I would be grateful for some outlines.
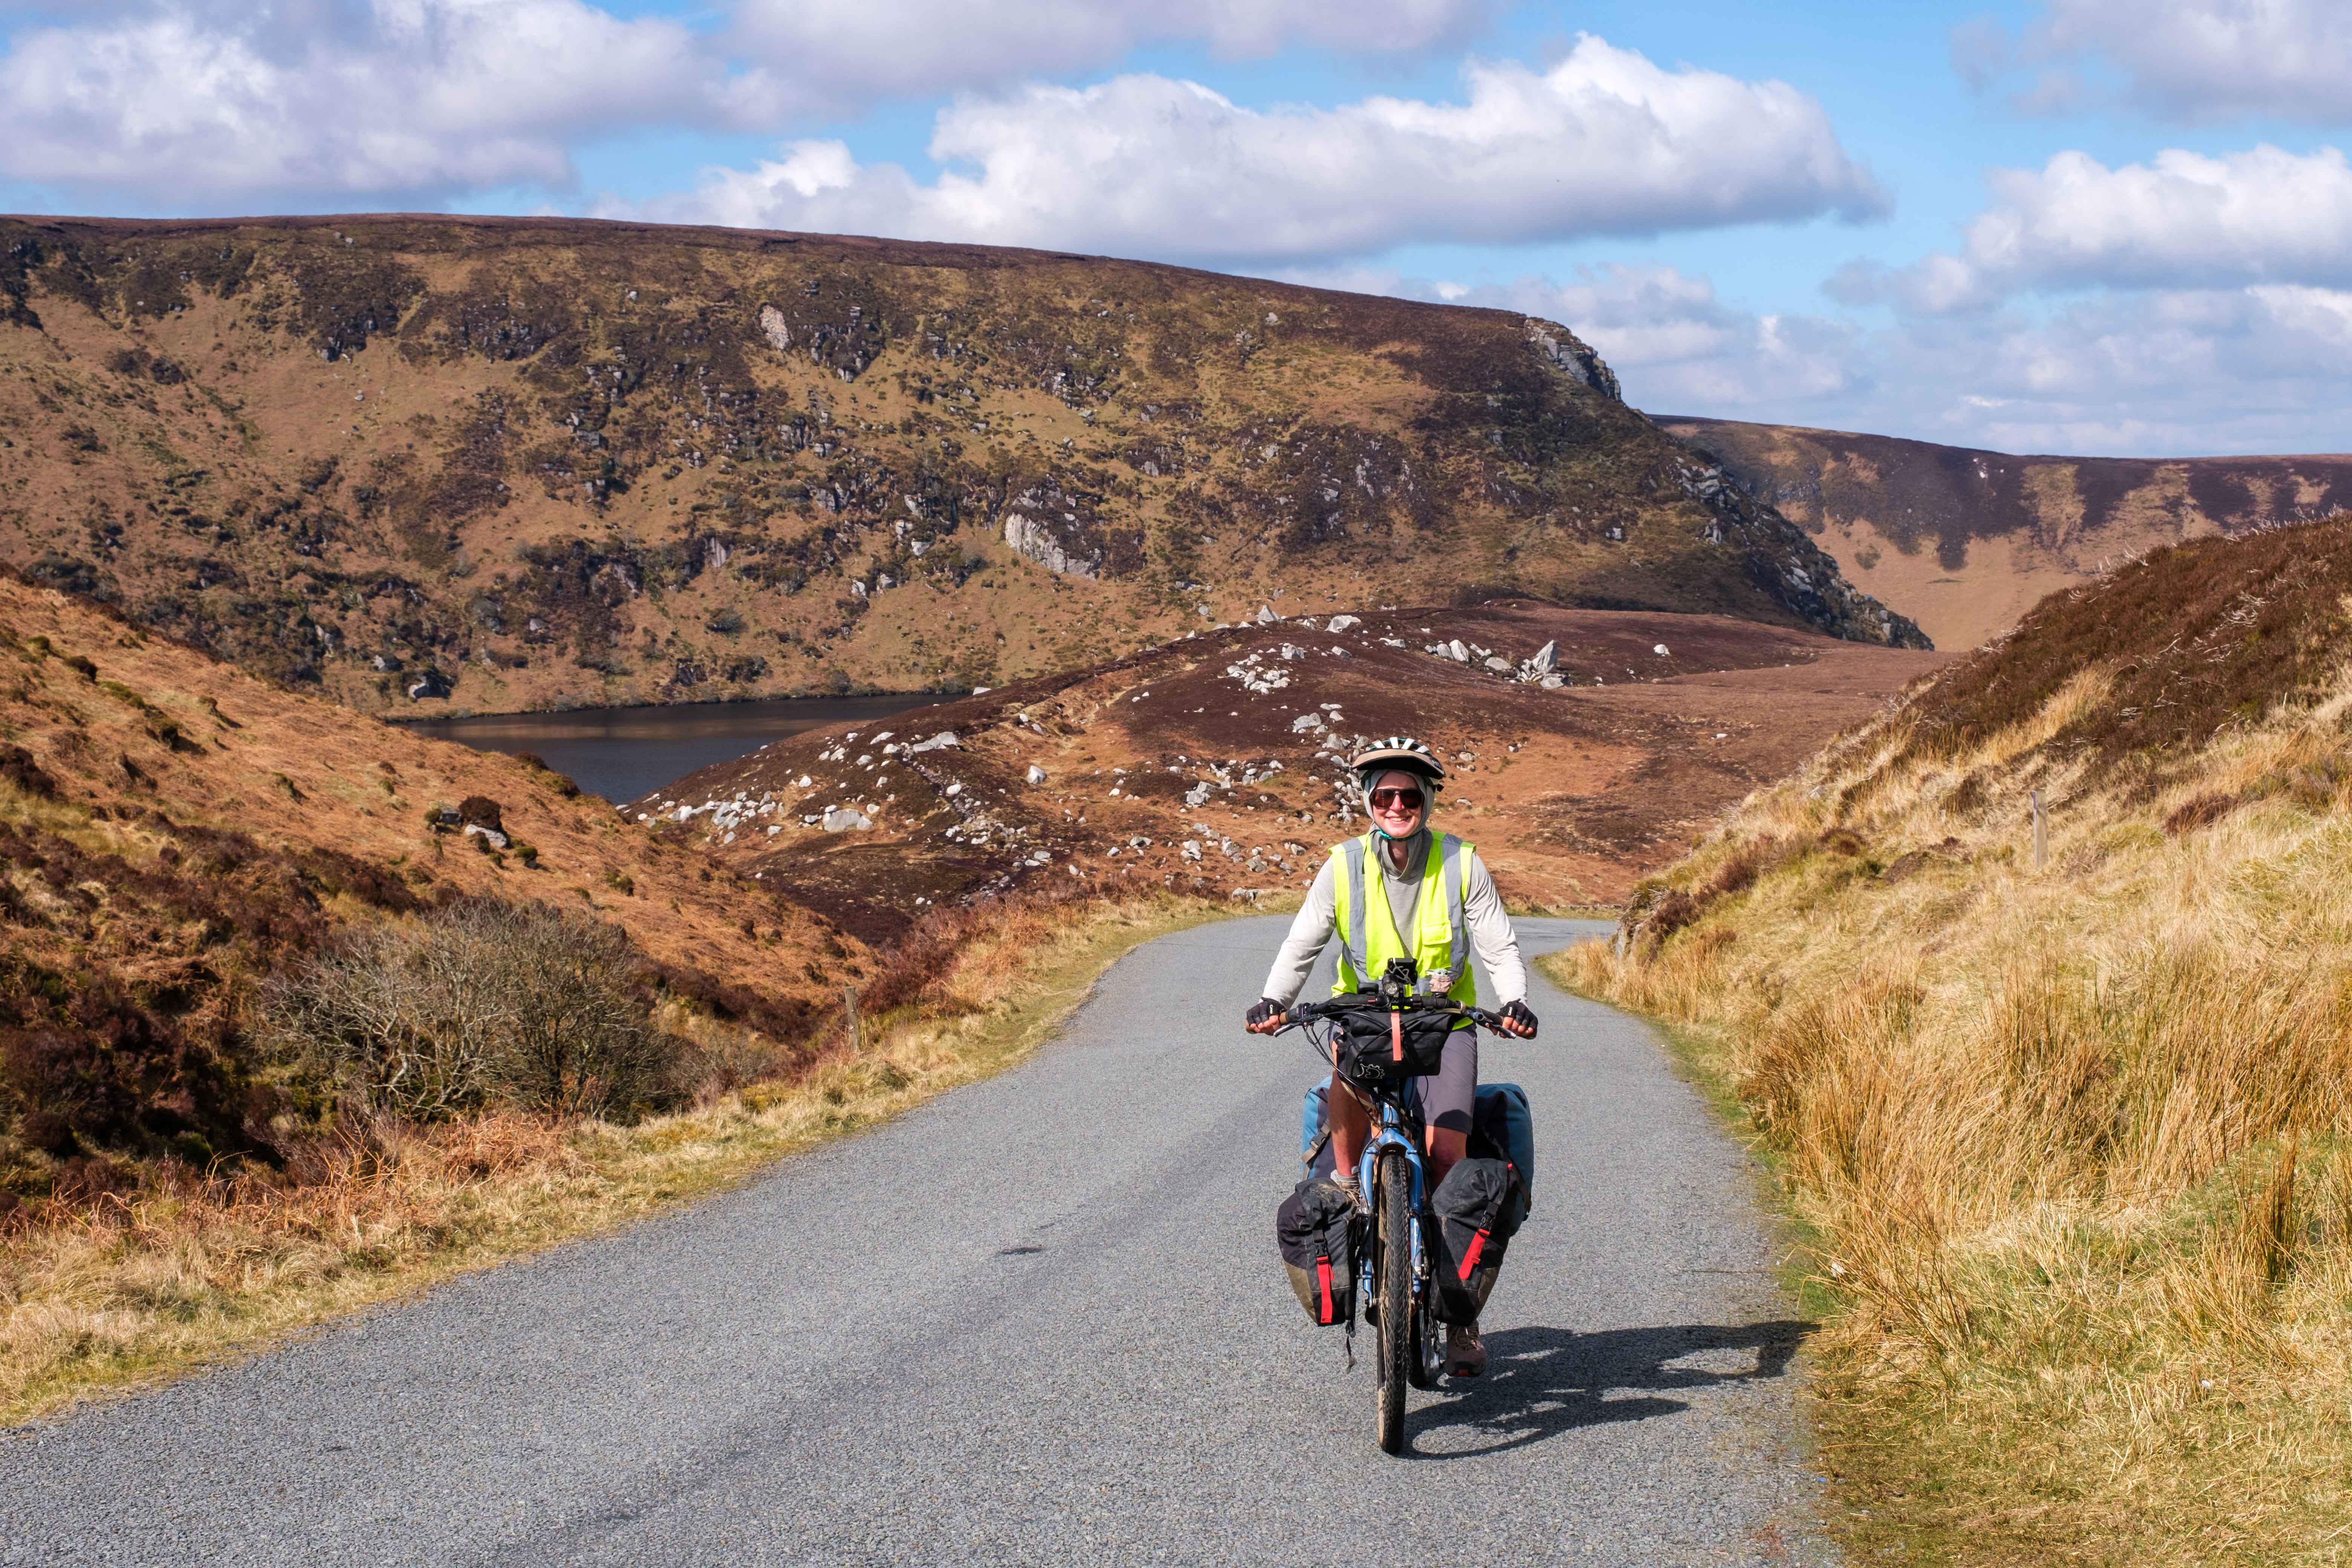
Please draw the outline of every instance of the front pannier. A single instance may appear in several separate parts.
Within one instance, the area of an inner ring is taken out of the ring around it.
[[[1526,1093],[1517,1083],[1482,1083],[1475,1091],[1472,1130],[1467,1152],[1475,1156],[1503,1161],[1511,1166],[1517,1180],[1517,1194],[1498,1220],[1497,1234],[1507,1240],[1530,1212],[1535,1175],[1535,1143],[1531,1110]]]
[[[1502,1160],[1471,1157],[1456,1162],[1432,1196],[1433,1244],[1433,1276],[1437,1289],[1437,1314],[1445,1322],[1467,1324],[1476,1319],[1493,1288],[1517,1213],[1524,1212],[1519,1181],[1511,1164]]]
[[[1279,1206],[1276,1218],[1276,1245],[1296,1294],[1312,1320],[1321,1326],[1346,1322],[1352,1317],[1356,1279],[1355,1228],[1357,1209],[1347,1194],[1324,1181],[1307,1179]]]

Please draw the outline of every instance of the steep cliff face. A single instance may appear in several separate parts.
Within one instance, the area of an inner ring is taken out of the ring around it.
[[[2021,456],[1875,436],[1662,416],[1660,426],[1702,448],[1747,492],[1811,532],[1843,573],[1917,621],[1942,647],[1966,648],[2013,625],[2040,599],[2155,548],[2197,537],[2326,517],[2352,502],[2352,455],[2154,459]]]
[[[1130,263],[1030,252],[565,221],[378,217],[164,224],[0,221],[0,556],[261,670],[371,709],[442,701],[470,709],[986,684],[1080,666],[1255,612],[1525,595],[1576,605],[1713,612],[1869,640],[1917,643],[1916,627],[1854,592],[1801,532],[1752,496],[1713,490],[1685,448],[1622,402],[1609,369],[1563,326],[1502,312],[1421,305]]]

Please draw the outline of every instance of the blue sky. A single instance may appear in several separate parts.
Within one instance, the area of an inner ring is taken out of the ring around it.
[[[1507,4],[1500,0],[204,0],[0,4],[0,208],[137,215],[404,209],[569,213],[1027,244],[1158,258],[1333,286],[1524,310],[1560,319],[1603,351],[1643,408],[1865,429],[2010,449],[2146,455],[2352,449],[2352,168],[2339,150],[2352,115],[2352,8],[2336,0],[2021,0],[2005,5]]]

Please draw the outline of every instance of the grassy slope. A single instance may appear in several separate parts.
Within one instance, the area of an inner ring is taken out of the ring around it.
[[[1628,955],[1592,943],[1560,963],[1571,984],[1686,1027],[1704,1070],[1739,1099],[1819,1244],[1819,1278],[1836,1308],[1821,1345],[1825,1437],[1858,1543],[1958,1563],[2335,1562],[2352,1519],[2352,914],[2341,894],[2352,874],[2352,522],[2338,521],[2169,549],[2043,605],[2004,644],[1956,665],[1782,785],[1759,795],[1639,902]],[[2047,865],[2033,862],[2028,792],[2050,803]]]
[[[1855,597],[1799,529],[1736,491],[1702,487],[1688,450],[1616,399],[1609,374],[1566,331],[1505,312],[1423,305],[1124,262],[981,248],[545,220],[370,218],[166,224],[0,221],[0,556],[76,590],[112,595],[142,619],[360,708],[407,707],[409,688],[438,675],[465,710],[986,684],[1073,668],[1259,608],[1436,601],[1494,585],[1578,604],[1715,612],[1874,639],[1912,631]]]
[[[788,1070],[818,1030],[842,984],[873,973],[874,955],[809,910],[619,822],[608,805],[518,760],[430,741],[267,682],[55,592],[0,578],[0,1215],[55,1200],[69,1207],[140,1184],[164,1158],[202,1168],[216,1156],[278,1158],[289,1107],[247,1042],[247,1008],[256,983],[353,920],[408,920],[436,903],[468,895],[559,904],[621,926],[642,956],[645,992],[687,1009],[678,1030],[751,1073]],[[428,827],[427,808],[471,797],[496,802],[513,841],[506,854],[483,853],[483,840]]]

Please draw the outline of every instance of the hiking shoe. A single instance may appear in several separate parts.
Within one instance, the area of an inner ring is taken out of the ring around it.
[[[1482,1375],[1487,1365],[1488,1354],[1480,1339],[1475,1321],[1467,1325],[1453,1325],[1448,1328],[1445,1358],[1445,1373],[1450,1378],[1473,1379]]]
[[[1361,1190],[1355,1181],[1341,1179],[1335,1174],[1321,1177],[1320,1184],[1324,1187],[1345,1195],[1353,1206],[1360,1212],[1365,1211],[1366,1206]]]

